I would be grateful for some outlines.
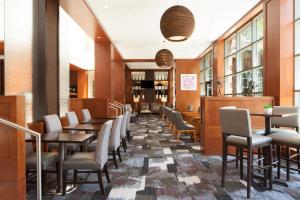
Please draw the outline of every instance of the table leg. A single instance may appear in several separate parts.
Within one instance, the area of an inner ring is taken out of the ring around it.
[[[59,179],[58,191],[60,194],[63,190],[63,165],[65,157],[65,143],[60,143],[60,152],[59,167],[58,177]]]
[[[269,117],[265,117],[265,134],[268,135],[271,133],[271,118]]]

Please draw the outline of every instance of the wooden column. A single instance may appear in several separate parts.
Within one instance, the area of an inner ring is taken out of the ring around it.
[[[15,200],[22,200],[26,199],[25,159],[25,140],[24,133],[13,128],[0,124],[0,199]],[[22,96],[0,96],[0,117],[16,123],[23,126],[25,125],[25,117],[24,113],[25,109],[25,98]]]
[[[187,60],[183,59],[179,59],[177,60],[176,61],[176,108],[177,109],[182,112],[186,111],[188,105],[193,105],[194,109],[194,111],[197,111],[200,104],[200,90],[199,86],[200,72],[200,62],[197,60],[191,60],[187,59]],[[181,91],[180,88],[181,81],[180,78],[181,74],[197,74],[197,90],[195,91]]]
[[[294,57],[293,59],[294,51],[294,33],[293,4],[293,0],[268,0],[264,2],[265,20],[265,26],[264,47],[265,51],[264,62],[264,96],[274,96],[275,101],[275,105],[293,105],[293,71],[294,71],[293,67]]]
[[[95,42],[95,97],[97,98],[101,98],[110,99],[111,95],[111,43],[109,42]]]
[[[223,78],[223,82],[221,90],[221,95],[224,95],[225,89],[224,70],[224,48],[225,48],[224,43],[225,43],[223,39],[218,39],[215,43],[213,49],[213,67],[214,65],[213,72],[213,78],[214,82],[213,87],[213,96],[218,96],[218,89],[217,84],[215,84],[217,79],[219,77]]]

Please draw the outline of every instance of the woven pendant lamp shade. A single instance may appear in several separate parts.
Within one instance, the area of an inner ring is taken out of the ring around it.
[[[186,40],[191,36],[194,30],[195,24],[195,20],[193,15],[191,11],[187,8],[183,6],[176,5],[166,10],[161,18],[160,25],[161,32],[164,37],[169,41],[178,42]]]
[[[155,59],[156,64],[160,67],[165,68],[172,67],[174,63],[174,58],[172,52],[167,49],[163,49],[159,50],[156,54]]]

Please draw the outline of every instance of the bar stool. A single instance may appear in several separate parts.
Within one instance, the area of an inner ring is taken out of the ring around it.
[[[224,188],[225,175],[227,170],[227,162],[228,150],[228,146],[233,146],[237,148],[241,149],[240,154],[240,159],[241,163],[240,168],[240,172],[241,180],[243,177],[243,149],[247,149],[247,198],[250,198],[252,176],[253,170],[253,148],[264,148],[264,164],[263,169],[269,169],[264,171],[264,178],[265,184],[268,178],[269,180],[269,185],[271,190],[272,188],[272,139],[265,136],[252,134],[250,115],[248,109],[232,109],[228,108],[222,109],[221,107],[220,112],[220,119],[223,138],[223,150],[222,159],[223,157],[222,166],[222,179],[221,183]]]

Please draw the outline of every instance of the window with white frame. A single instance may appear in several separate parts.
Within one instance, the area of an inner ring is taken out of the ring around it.
[[[211,50],[210,52],[205,55],[200,61],[200,95],[203,96],[212,96],[213,92],[212,84],[213,78],[213,54]]]
[[[249,82],[254,80],[255,88],[254,93],[257,95],[262,95],[263,91],[263,31],[264,25],[263,18],[263,14],[260,14],[240,29],[225,40],[225,78],[224,76],[225,83],[225,95],[232,96],[236,96],[243,95],[245,89],[249,86]]]

